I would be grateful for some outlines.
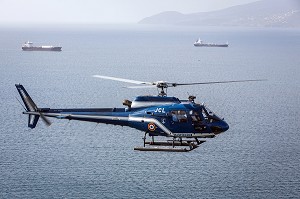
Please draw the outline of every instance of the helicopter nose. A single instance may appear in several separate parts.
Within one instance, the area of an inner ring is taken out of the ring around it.
[[[223,132],[227,131],[229,129],[229,125],[224,121],[222,121],[223,125],[222,123],[222,128]]]
[[[229,125],[223,120],[221,121],[219,121],[215,123],[215,124],[211,126],[211,128],[213,132],[219,134],[217,133],[221,133],[227,131],[229,129]]]

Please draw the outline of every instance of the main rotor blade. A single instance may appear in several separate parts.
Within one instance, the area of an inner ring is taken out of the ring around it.
[[[129,86],[125,88],[129,88],[136,89],[145,88],[155,88],[158,86],[154,85],[146,85],[144,86]]]
[[[146,82],[133,80],[120,78],[112,77],[108,76],[94,75],[92,76],[98,78],[99,78],[112,80],[124,82],[136,84],[145,84],[152,85],[152,83],[150,82]]]
[[[229,83],[244,82],[259,81],[266,81],[266,79],[258,79],[256,80],[240,80],[228,81],[224,81],[208,82],[204,82],[188,83],[172,83],[173,88],[174,87],[176,86],[189,85],[205,84],[216,84]]]

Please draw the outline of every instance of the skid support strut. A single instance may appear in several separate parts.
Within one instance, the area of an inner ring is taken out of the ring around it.
[[[162,141],[154,141],[154,136],[151,136],[151,141],[146,141],[146,139],[148,132],[145,132],[145,134],[143,138],[143,147],[135,147],[134,150],[145,151],[157,151],[176,152],[187,152],[191,151],[195,149],[201,144],[205,142],[205,140],[198,140],[197,138],[191,139],[187,140],[189,139],[184,140],[180,137],[181,138],[176,139],[176,137],[172,137],[172,140]]]

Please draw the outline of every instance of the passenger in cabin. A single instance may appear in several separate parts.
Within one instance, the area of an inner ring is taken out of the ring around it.
[[[193,112],[192,110],[191,115],[190,113],[193,122],[200,122],[201,120],[201,119],[198,113],[197,112]]]
[[[182,110],[177,110],[179,111],[174,111],[170,112],[172,113],[172,118],[174,122],[187,122],[187,116],[186,112]]]
[[[172,119],[174,122],[178,122],[178,120],[177,116],[176,111],[172,111],[171,113],[172,115]]]

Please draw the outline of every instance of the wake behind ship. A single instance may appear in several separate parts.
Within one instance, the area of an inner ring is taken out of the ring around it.
[[[56,46],[35,46],[34,47],[33,42],[28,41],[26,42],[22,45],[22,50],[27,51],[61,51],[62,47]]]

